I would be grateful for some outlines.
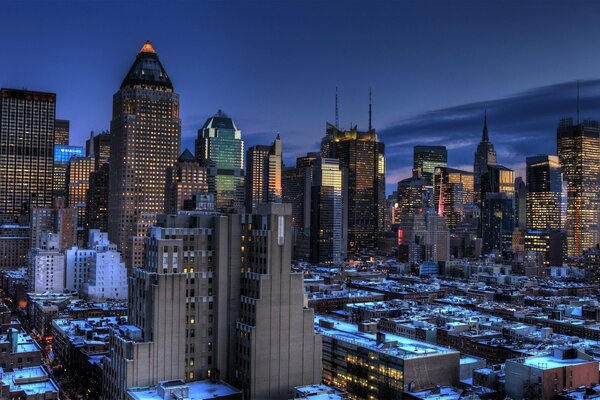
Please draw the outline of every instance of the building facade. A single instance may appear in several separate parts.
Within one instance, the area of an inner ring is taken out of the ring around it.
[[[185,209],[185,202],[192,202],[194,194],[202,192],[204,193],[208,192],[208,181],[207,168],[201,166],[187,148],[179,157],[175,165],[167,168],[165,202],[165,213],[170,214],[175,214],[179,211]]]
[[[358,130],[356,126],[347,131],[340,130],[331,124],[326,125],[326,138],[330,138],[331,144],[331,151],[330,158],[336,158],[340,160],[340,164],[347,172],[348,212],[348,254],[357,254],[365,250],[372,250],[376,248],[379,234],[384,228],[386,202],[385,193],[385,148],[383,143],[378,141],[375,129],[363,132]]]
[[[240,132],[233,120],[220,110],[215,115],[207,119],[203,127],[199,130],[195,145],[196,153],[196,158],[201,165],[208,168],[209,182],[209,191],[215,194],[217,209],[222,210],[232,210],[243,211],[244,203],[244,143]]]
[[[10,89],[0,89],[0,214],[17,215],[23,215],[28,214],[31,207],[51,207],[52,203],[53,175],[53,154],[55,135],[56,94]]]
[[[581,124],[573,124],[571,117],[560,121],[557,131],[557,150],[563,176],[567,184],[567,215],[566,219],[567,241],[567,256],[576,257],[581,255],[583,251],[596,246],[599,240],[598,234],[600,213],[600,131],[597,121],[586,121]]]
[[[474,179],[474,200],[477,205],[481,205],[481,178],[488,170],[488,166],[496,164],[497,159],[496,156],[496,152],[493,145],[490,141],[487,123],[487,112],[484,117],[484,123],[482,137],[474,156],[474,167],[473,171]]]
[[[135,246],[136,237],[145,236],[147,229],[146,221],[155,219],[156,215],[164,211],[165,199],[166,168],[175,164],[178,156],[181,138],[181,123],[179,117],[179,96],[174,91],[171,81],[151,44],[147,42],[139,52],[131,68],[123,81],[119,90],[113,97],[113,116],[111,125],[110,174],[108,225],[109,238],[123,251],[127,266],[141,265],[143,256],[139,253],[139,246]]]

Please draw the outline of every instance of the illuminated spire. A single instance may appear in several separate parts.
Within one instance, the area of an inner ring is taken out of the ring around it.
[[[140,53],[151,53],[156,54],[156,52],[150,41],[149,40],[145,42],[145,43],[140,50],[139,54]]]

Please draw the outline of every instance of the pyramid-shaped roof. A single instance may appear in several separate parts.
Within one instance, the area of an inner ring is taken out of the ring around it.
[[[121,88],[141,85],[146,86],[157,86],[173,90],[173,86],[164,68],[160,62],[156,50],[148,40],[142,47],[128,73],[122,83]]]
[[[177,161],[180,162],[184,162],[195,161],[195,158],[191,152],[187,149],[185,149],[181,155],[179,157]]]

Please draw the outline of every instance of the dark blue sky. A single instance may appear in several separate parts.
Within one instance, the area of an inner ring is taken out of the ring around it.
[[[192,148],[196,130],[218,109],[223,109],[235,119],[249,145],[272,140],[276,132],[281,132],[288,166],[299,154],[316,149],[327,120],[334,120],[334,90],[339,86],[341,126],[367,126],[368,89],[374,88],[374,124],[386,144],[388,156],[388,190],[400,179],[409,175],[413,144],[435,143],[449,146],[451,165],[469,167],[480,132],[483,109],[488,108],[491,138],[497,147],[499,161],[521,171],[525,155],[555,151],[555,126],[561,117],[575,114],[575,80],[582,80],[582,117],[600,118],[600,45],[600,6],[594,2],[451,1],[436,2],[332,1],[189,2],[53,1],[37,2],[4,0],[0,6],[0,86],[57,92],[57,116],[71,120],[72,144],[82,144],[91,131],[109,128],[113,95],[145,40],[151,39],[180,96],[184,147]]]

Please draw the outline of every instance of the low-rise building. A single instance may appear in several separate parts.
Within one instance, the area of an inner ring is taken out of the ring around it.
[[[404,392],[441,385],[455,386],[459,384],[460,361],[460,353],[454,350],[390,334],[363,332],[357,325],[317,314],[315,318],[316,329],[323,337],[323,382],[341,388],[357,399],[401,399]]]
[[[56,382],[50,377],[45,369],[39,365],[35,367],[28,367],[15,369],[11,372],[3,371],[0,367],[0,398],[4,399],[33,400],[59,400],[59,388]]]

